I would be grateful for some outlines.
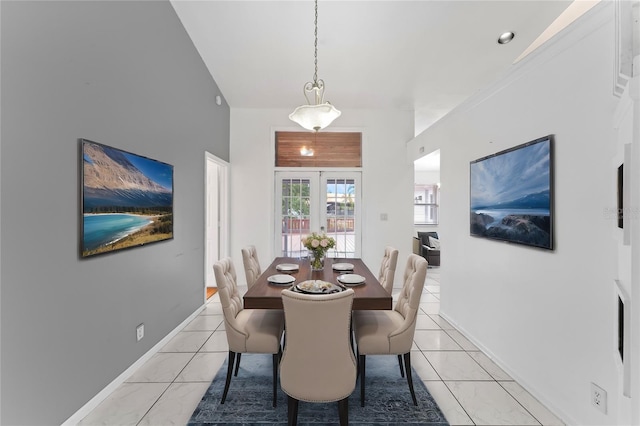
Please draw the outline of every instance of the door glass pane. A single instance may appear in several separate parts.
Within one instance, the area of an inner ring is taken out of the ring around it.
[[[287,179],[285,178],[281,180],[282,190],[282,205],[281,215],[282,219],[281,242],[282,256],[289,257],[301,257],[303,250],[306,254],[306,250],[301,244],[301,239],[310,233],[310,223],[311,183],[309,179]]]
[[[326,180],[326,221],[325,230],[327,234],[336,240],[336,247],[326,254],[330,257],[355,257],[356,252],[355,223],[355,211],[356,187],[354,179],[345,179],[341,178],[333,179],[330,178]]]

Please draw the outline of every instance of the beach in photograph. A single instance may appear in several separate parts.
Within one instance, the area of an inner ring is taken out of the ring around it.
[[[158,215],[145,215],[110,213],[105,214],[84,214],[86,232],[83,243],[83,256],[88,256],[92,255],[130,247],[138,246],[157,241],[169,239],[173,237],[170,227],[172,220],[172,214]],[[103,219],[108,221],[109,217],[116,218],[122,216],[128,216],[133,219],[128,226],[114,226],[111,228],[104,227],[104,222],[100,222],[101,234],[97,236],[91,232],[91,226],[87,226],[87,221],[98,219]],[[110,231],[105,231],[105,229],[110,229]],[[99,218],[96,216],[103,216]]]

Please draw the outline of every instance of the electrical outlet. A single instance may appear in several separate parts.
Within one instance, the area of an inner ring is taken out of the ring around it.
[[[607,392],[594,383],[591,383],[591,399],[592,405],[598,409],[605,414],[607,413]]]
[[[141,324],[136,327],[136,337],[137,341],[139,341],[143,339],[144,335],[144,324]]]

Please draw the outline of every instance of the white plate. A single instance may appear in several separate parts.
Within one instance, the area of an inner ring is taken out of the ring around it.
[[[339,282],[345,285],[355,285],[364,284],[365,281],[365,277],[355,274],[344,274],[338,276],[337,279]]]
[[[286,263],[288,264],[278,264],[276,267],[277,270],[282,271],[295,271],[299,270],[299,265],[297,264],[290,264]]]
[[[267,279],[269,283],[282,285],[291,284],[295,282],[295,278],[293,276],[282,274],[276,274],[278,275],[273,275],[268,277]]]
[[[350,263],[336,263],[332,265],[332,267],[333,269],[341,271],[349,271],[354,269],[354,265]]]

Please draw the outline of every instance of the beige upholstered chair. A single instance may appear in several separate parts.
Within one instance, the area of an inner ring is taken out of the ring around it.
[[[220,299],[223,310],[226,334],[229,347],[229,355],[227,373],[221,404],[224,404],[229,388],[234,362],[237,357],[235,375],[237,376],[242,353],[257,353],[272,354],[273,370],[273,406],[276,407],[277,385],[277,374],[281,348],[280,344],[283,332],[284,322],[283,312],[279,310],[249,309],[243,309],[243,303],[237,289],[237,281],[235,268],[230,258],[226,258],[216,262],[213,266]]]
[[[426,276],[427,262],[423,257],[410,253],[404,274],[404,285],[393,310],[363,311],[353,311],[353,324],[357,347],[359,372],[361,383],[361,406],[364,406],[365,382],[365,367],[366,355],[380,355],[385,354],[403,356],[407,379],[414,405],[417,405],[412,379],[410,357],[420,300]]]
[[[298,401],[321,403],[338,401],[340,425],[348,424],[348,398],[355,388],[356,376],[356,362],[350,343],[350,327],[353,297],[354,293],[351,288],[341,292],[323,295],[303,294],[288,290],[282,290],[282,296],[286,326],[287,339],[280,367],[280,380],[282,389],[288,396],[288,425],[295,425],[297,421]]]
[[[261,274],[261,269],[256,250],[255,246],[251,245],[241,249],[242,253],[243,261],[247,285],[250,289]]]
[[[397,264],[398,250],[392,247],[387,246],[382,260],[378,276],[378,280],[383,287],[387,292],[387,293],[392,294],[395,273]]]

